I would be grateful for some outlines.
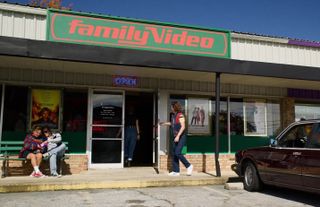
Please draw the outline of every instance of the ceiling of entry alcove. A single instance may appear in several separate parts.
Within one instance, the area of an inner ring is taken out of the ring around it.
[[[91,73],[100,74],[117,75],[132,76],[154,78],[165,79],[188,80],[212,82],[215,82],[215,73],[192,71],[177,70],[171,69],[159,68],[143,67],[119,65],[99,64],[93,63],[66,61],[30,58],[11,56],[0,56],[0,68],[7,68],[29,69],[38,70],[45,70],[76,73]],[[320,86],[320,81],[311,81],[287,79],[282,78],[266,77],[244,75],[228,74],[221,74],[221,83],[226,84],[254,85],[263,86],[293,88],[312,89],[319,90]]]

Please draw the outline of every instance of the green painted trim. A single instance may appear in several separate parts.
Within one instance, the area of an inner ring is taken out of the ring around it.
[[[187,150],[186,154],[210,154],[210,153],[214,154],[215,150],[215,137],[213,136],[188,136],[187,139]],[[231,152],[234,153],[242,149],[257,147],[261,146],[265,146],[269,144],[270,137],[257,137],[237,135],[232,135],[231,138]],[[227,135],[221,135],[220,138],[220,154],[224,153],[229,154],[228,149],[228,139]]]

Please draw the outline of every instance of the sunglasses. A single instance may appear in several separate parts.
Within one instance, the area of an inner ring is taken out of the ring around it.
[[[43,133],[49,133],[49,131],[43,131]]]

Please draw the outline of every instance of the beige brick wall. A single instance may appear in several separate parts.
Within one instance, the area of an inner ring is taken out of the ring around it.
[[[198,155],[185,155],[185,156],[188,160],[194,167],[194,171],[197,172],[211,172],[216,170],[215,167],[215,156],[213,155],[200,154]],[[221,171],[227,172],[231,171],[231,165],[235,163],[234,154],[221,154],[219,155],[219,159],[220,167]],[[168,157],[168,155],[161,155],[160,158],[160,162],[159,164],[160,170],[169,171],[171,170],[171,157]],[[187,171],[186,170],[186,169],[180,161],[180,166],[181,172]]]
[[[214,155],[198,154],[200,155],[186,155],[186,157],[194,167],[194,172],[215,172],[215,159]],[[87,155],[70,155],[70,158],[63,162],[63,175],[70,174],[77,174],[83,171],[88,171],[88,159]],[[23,176],[31,174],[33,170],[30,161],[9,161],[9,176]],[[235,162],[234,158],[234,154],[220,154],[219,159],[220,167],[222,172],[231,172],[230,166]],[[160,170],[165,171],[169,171],[171,168],[171,159],[166,155],[160,155]],[[42,172],[48,175],[49,173],[49,166],[47,161],[42,163],[40,168]],[[186,170],[182,163],[180,162],[181,172],[185,172]],[[2,163],[0,163],[0,166],[2,166]]]
[[[83,171],[89,170],[88,169],[88,159],[87,155],[70,155],[69,159],[63,161],[63,173],[64,175],[71,174],[77,174]],[[11,176],[22,176],[31,174],[33,170],[32,166],[30,161],[24,161],[10,160],[9,162],[9,166],[8,175]],[[44,160],[41,164],[40,168],[43,173],[47,175],[51,174],[50,173],[49,166],[49,162]],[[2,167],[2,162],[1,165]]]

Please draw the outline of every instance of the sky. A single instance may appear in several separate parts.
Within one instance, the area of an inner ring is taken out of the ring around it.
[[[63,0],[63,5],[68,6],[71,2],[72,6],[72,10],[86,12],[98,13],[108,15],[147,20],[165,22],[211,28],[223,29],[233,31],[280,37],[286,37],[320,42],[320,0],[218,0],[121,0]],[[31,0],[6,0],[7,2],[27,4]]]

